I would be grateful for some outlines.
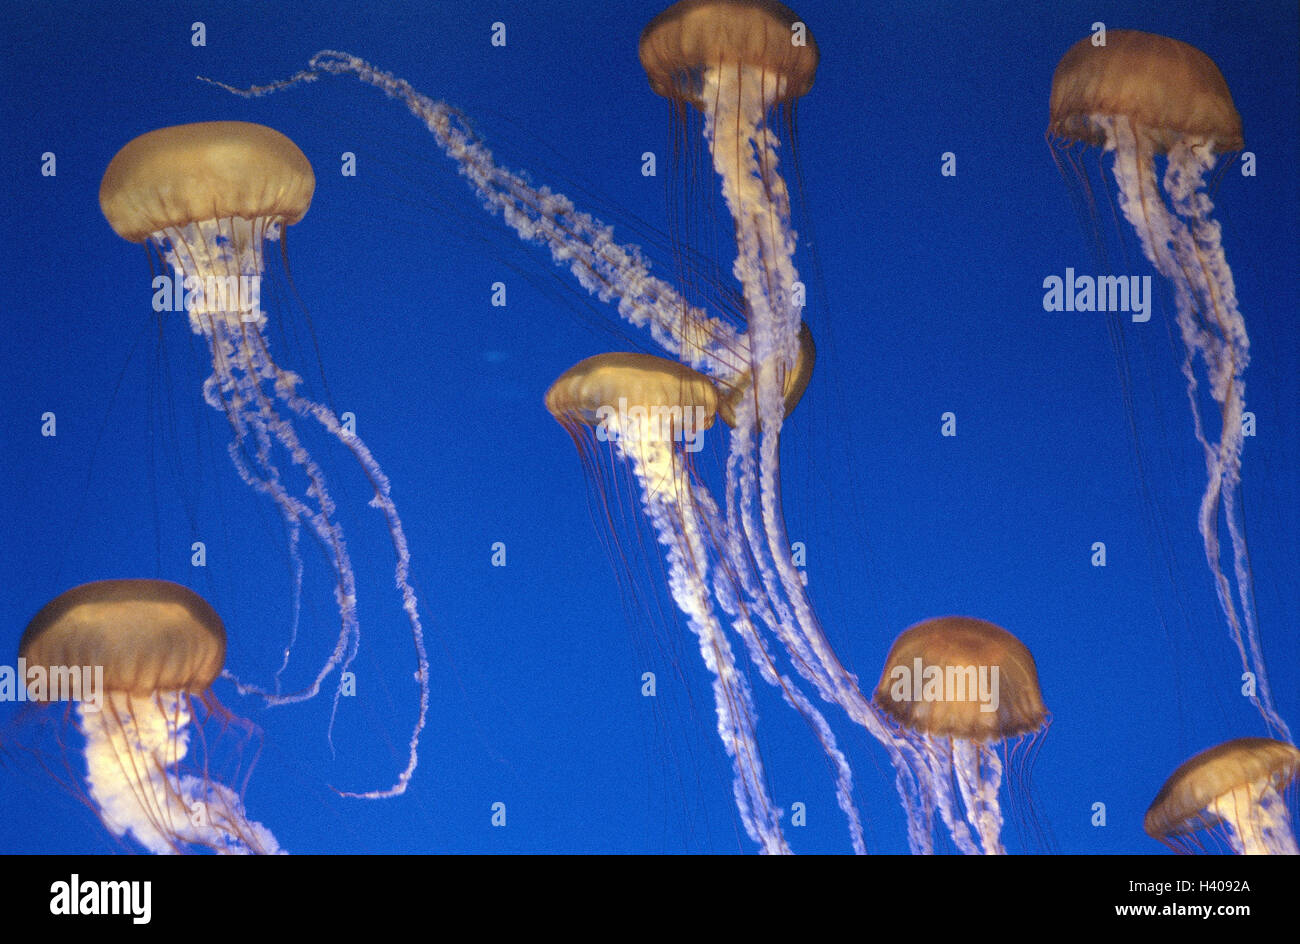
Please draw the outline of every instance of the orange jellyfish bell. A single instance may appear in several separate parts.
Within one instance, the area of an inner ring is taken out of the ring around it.
[[[1239,150],[1242,146],[1242,125],[1223,75],[1209,56],[1189,44],[1168,37],[1132,30],[1108,30],[1104,46],[1095,46],[1090,36],[1075,42],[1059,62],[1052,81],[1049,134],[1094,145],[1103,144],[1106,136],[1096,123],[1095,116],[1125,116],[1159,152],[1167,152],[1178,140],[1193,139],[1213,140],[1218,151]]]
[[[277,218],[290,225],[301,220],[309,208],[315,183],[312,167],[297,145],[282,133],[262,125],[238,121],[215,121],[167,127],[148,132],[129,141],[112,159],[101,182],[99,198],[102,211],[115,232],[131,242],[143,242],[154,233],[200,221],[238,217],[246,219]]]
[[[1268,738],[1251,737],[1232,740],[1201,752],[1179,766],[1164,784],[1145,815],[1144,828],[1149,835],[1180,851],[1192,851],[1191,834],[1206,829],[1239,854],[1297,854],[1293,825],[1283,796],[1300,778],[1300,751],[1294,745]]]
[[[908,730],[931,735],[987,742],[1001,741],[1037,731],[1047,723],[1047,712],[1041,697],[1036,665],[1030,651],[1014,635],[992,623],[968,617],[950,616],[926,620],[901,633],[892,647],[874,697],[875,705]],[[984,678],[997,678],[996,702],[980,700],[980,686]],[[933,699],[927,685],[934,680],[942,684]],[[916,678],[918,667],[923,678]]]
[[[771,81],[765,91],[773,102],[788,102],[810,91],[819,59],[817,43],[806,30],[791,40],[801,21],[791,9],[773,0],[682,0],[660,13],[642,30],[637,52],[654,91],[659,95],[699,105],[702,88],[701,74],[707,70],[755,68]]]

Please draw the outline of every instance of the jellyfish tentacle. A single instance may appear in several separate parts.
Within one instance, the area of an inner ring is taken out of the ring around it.
[[[1105,147],[1115,153],[1113,172],[1118,186],[1120,207],[1138,235],[1144,253],[1159,273],[1173,283],[1176,315],[1186,352],[1181,369],[1185,377],[1195,436],[1205,455],[1207,483],[1198,508],[1197,522],[1217,598],[1244,669],[1256,678],[1256,692],[1251,697],[1271,731],[1290,741],[1289,728],[1276,710],[1262,649],[1239,499],[1243,447],[1244,371],[1249,361],[1249,342],[1221,240],[1221,227],[1209,217],[1213,205],[1203,191],[1205,171],[1215,163],[1211,142],[1181,142],[1168,150],[1164,189],[1172,206],[1167,206],[1156,181],[1152,146],[1128,118],[1099,115],[1091,119],[1105,133]],[[1213,442],[1201,415],[1195,359],[1204,363],[1212,397],[1222,410],[1218,442]],[[1223,571],[1219,531],[1220,514],[1228,527],[1236,588]]]
[[[1285,800],[1270,783],[1257,786],[1244,785],[1212,800],[1206,811],[1226,826],[1227,837],[1233,852],[1239,855],[1300,855],[1291,828],[1289,812]]]
[[[765,592],[779,618],[774,627],[799,671],[886,748],[899,773],[898,788],[909,814],[910,833],[919,833],[922,811],[911,803],[903,749],[873,712],[855,677],[842,666],[815,616],[802,578],[789,555],[780,488],[779,439],[785,415],[785,378],[796,364],[801,310],[791,302],[798,275],[793,260],[797,237],[791,225],[788,190],[778,171],[777,140],[766,123],[766,116],[790,91],[784,78],[772,78],[762,67],[737,61],[736,66],[705,64],[700,75],[700,93],[692,101],[705,115],[704,133],[736,229],[737,255],[733,271],[742,288],[748,313],[749,369],[754,395],[739,398],[727,464],[729,521],[740,523],[763,581]]]
[[[489,212],[496,213],[524,240],[545,244],[557,265],[569,268],[581,285],[603,301],[616,301],[620,316],[636,327],[648,327],[657,343],[692,367],[725,381],[741,375],[748,361],[745,341],[733,326],[686,303],[671,285],[650,274],[650,268],[638,247],[617,243],[611,227],[577,209],[568,197],[545,188],[533,188],[524,178],[496,164],[491,151],[480,142],[454,109],[415,90],[409,83],[343,51],[323,50],[312,57],[307,68],[286,80],[243,89],[207,79],[212,84],[242,97],[258,97],[321,78],[322,74],[350,75],[403,102],[433,135],[440,149],[454,162]]]
[[[417,718],[408,745],[408,764],[389,789],[355,793],[343,791],[343,795],[371,799],[398,796],[405,791],[417,767],[419,740],[427,720],[430,692],[430,669],[416,593],[410,582],[410,552],[403,524],[391,494],[391,483],[364,442],[356,433],[343,428],[331,409],[293,393],[293,385],[287,378],[292,376],[277,369],[276,395],[300,416],[312,418],[353,453],[366,475],[374,494],[370,503],[384,515],[395,554],[394,582],[402,597],[402,606],[407,616],[417,659],[416,679],[419,686],[419,704]]]
[[[780,825],[780,813],[768,797],[763,766],[755,738],[756,716],[749,685],[737,668],[730,644],[714,613],[707,583],[707,552],[702,525],[694,510],[689,472],[671,443],[658,438],[648,428],[622,427],[615,421],[608,422],[617,453],[629,463],[641,489],[642,506],[656,531],[669,567],[669,589],[699,641],[706,666],[713,676],[718,732],[735,768],[733,791],[747,834],[767,853],[789,853]]]
[[[92,711],[83,704],[77,706],[78,723],[86,740],[87,784],[107,828],[118,836],[128,834],[153,854],[174,854],[191,845],[226,854],[273,854],[281,851],[272,834],[261,824],[249,820],[236,794],[223,784],[206,782],[192,775],[177,775],[174,771],[187,754],[191,716],[186,692],[159,692],[142,696],[120,691],[108,691],[100,711]]]
[[[403,794],[417,767],[420,735],[426,723],[429,699],[429,667],[415,593],[409,582],[410,554],[400,516],[392,499],[390,483],[362,439],[343,429],[330,409],[296,394],[298,376],[275,365],[260,325],[264,320],[233,312],[209,310],[200,299],[191,313],[193,328],[207,338],[214,362],[214,378],[204,387],[207,401],[230,417],[236,435],[228,450],[243,481],[273,498],[288,524],[297,601],[302,569],[296,533],[305,519],[326,551],[338,581],[335,592],[342,625],[335,646],[311,682],[299,692],[281,694],[279,671],[274,690],[233,679],[242,693],[256,693],[272,705],[284,705],[314,698],[333,671],[346,672],[358,653],[360,640],[355,573],[323,471],[304,447],[295,429],[276,408],[277,401],[298,416],[313,419],[354,454],[373,490],[372,504],[384,515],[396,555],[395,580],[410,627],[417,658],[416,679],[420,689],[418,714],[410,740],[407,764],[389,788],[343,795],[375,799]],[[177,272],[222,271],[219,257],[230,255],[229,246],[251,245],[236,261],[240,275],[262,274],[261,241],[277,231],[274,221],[235,220],[200,223],[154,235]],[[307,494],[298,499],[287,490],[273,454],[275,445],[283,449],[308,478]],[[260,472],[255,473],[240,455],[251,431]],[[332,731],[342,695],[342,674],[333,699],[328,735],[332,747]],[[229,239],[227,230],[248,231],[243,238]]]
[[[235,436],[227,448],[238,473],[245,483],[272,498],[290,528],[292,549],[299,543],[292,535],[305,519],[326,551],[340,584],[335,586],[340,615],[340,632],[334,648],[311,682],[300,691],[286,694],[243,681],[225,671],[242,694],[257,694],[273,706],[296,703],[314,698],[335,668],[345,670],[355,656],[360,634],[356,610],[355,578],[342,531],[335,520],[336,510],[319,466],[303,448],[292,428],[276,411],[262,383],[273,371],[273,363],[261,337],[257,320],[244,321],[245,313],[213,310],[200,295],[189,312],[192,330],[207,340],[215,373],[204,383],[204,398],[210,405],[227,416]],[[279,231],[273,221],[235,219],[202,221],[160,231],[152,237],[180,281],[200,272],[260,277],[264,269],[262,244]],[[273,444],[279,444],[303,470],[309,483],[305,500],[316,499],[317,510],[288,491],[273,455]],[[252,470],[242,455],[251,433],[260,473]],[[332,742],[333,719],[342,691],[335,693],[328,736]],[[301,571],[301,559],[293,559],[295,575]],[[255,333],[260,343],[251,343]]]
[[[744,642],[751,662],[766,682],[780,691],[784,700],[810,724],[834,770],[837,803],[846,816],[852,845],[856,854],[865,854],[867,850],[862,833],[861,818],[854,800],[852,770],[830,726],[823,715],[789,676],[778,671],[770,650],[757,628],[747,606],[741,603],[742,591],[758,609],[758,617],[768,626],[776,625],[776,618],[766,607],[766,599],[756,592],[748,565],[749,555],[720,555],[727,566],[717,566],[714,577],[714,596]],[[697,510],[708,524],[708,532],[715,543],[729,541],[729,535],[712,495],[698,483],[693,483],[693,494]]]
[[[345,672],[357,654],[360,632],[356,609],[357,595],[354,572],[342,530],[335,519],[337,510],[326,485],[323,470],[304,448],[291,425],[276,410],[260,379],[268,369],[264,346],[251,345],[243,325],[221,316],[205,320],[214,362],[214,381],[204,385],[209,404],[235,418],[235,437],[227,449],[243,481],[272,498],[293,528],[306,521],[326,551],[337,579],[335,593],[341,623],[335,647],[310,683],[297,692],[284,694],[233,678],[242,693],[255,693],[272,705],[292,704],[311,699],[319,693],[324,682],[335,669]],[[309,484],[303,499],[291,494],[285,485],[271,449],[278,444],[304,472]],[[251,430],[257,444],[255,453],[262,473],[251,471],[240,453]],[[335,691],[330,730],[342,691]],[[314,499],[317,506],[314,510],[307,502]]]
[[[950,738],[925,735],[920,744],[926,768],[919,772],[926,780],[928,791],[958,850],[964,855],[978,855],[980,851],[961,812],[959,801],[953,790],[954,772],[952,742]]]
[[[953,765],[967,819],[979,837],[983,853],[987,855],[1003,855],[1006,851],[1000,839],[1003,820],[998,798],[1002,775],[1002,762],[997,752],[981,742],[952,738]]]

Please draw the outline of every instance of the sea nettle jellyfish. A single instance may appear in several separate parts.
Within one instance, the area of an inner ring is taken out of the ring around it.
[[[965,854],[1005,854],[1001,836],[1003,817],[999,796],[1004,769],[1009,767],[1008,778],[1024,779],[1050,718],[1042,701],[1035,662],[1028,649],[1012,634],[990,622],[966,617],[952,616],[926,620],[901,633],[890,650],[873,702],[911,747],[914,779],[922,794],[909,808],[925,819],[920,828],[931,832],[930,818],[936,809],[958,850]]]
[[[572,436],[586,467],[599,477],[600,453],[607,448],[619,465],[630,470],[639,502],[663,552],[668,588],[698,641],[707,668],[712,674],[719,735],[734,766],[733,793],[746,833],[767,853],[790,852],[780,824],[781,815],[769,795],[756,733],[757,717],[747,676],[738,668],[724,623],[728,621],[756,670],[809,723],[835,773],[838,803],[848,818],[855,848],[862,852],[861,826],[852,798],[852,774],[825,719],[790,677],[779,670],[758,625],[772,620],[771,613],[753,613],[742,600],[741,578],[724,552],[727,527],[710,492],[700,480],[692,457],[702,449],[702,433],[712,426],[721,401],[712,383],[700,373],[674,362],[647,355],[618,353],[595,356],[577,364],[556,381],[546,395],[547,408]],[[799,398],[791,389],[791,406]]]
[[[709,531],[717,516],[706,491],[699,490],[706,507],[697,507],[697,491],[689,457],[701,447],[703,433],[713,425],[717,411],[717,392],[707,378],[680,364],[648,355],[616,352],[586,359],[561,375],[546,393],[546,408],[569,431],[585,458],[594,458],[596,443],[604,443],[629,467],[637,485],[641,506],[663,548],[670,592],[697,637],[706,666],[712,674],[719,735],[735,769],[733,793],[745,830],[765,853],[788,853],[777,811],[769,798],[756,737],[756,718],[748,681],[737,669],[732,648],[713,608],[709,569],[717,537]]]
[[[1294,797],[1295,785],[1300,774],[1300,752],[1294,745],[1267,738],[1245,738],[1230,741],[1201,752],[1181,765],[1164,784],[1145,815],[1145,832],[1181,853],[1206,851],[1200,836],[1207,835],[1213,844],[1240,855],[1298,855],[1287,796]]]
[[[1078,149],[1097,147],[1112,155],[1120,209],[1137,234],[1145,256],[1171,285],[1185,352],[1183,364],[1196,437],[1203,450],[1209,480],[1199,507],[1198,524],[1215,590],[1243,668],[1255,681],[1254,700],[1270,730],[1290,740],[1287,726],[1275,709],[1256,619],[1250,564],[1240,500],[1241,455],[1243,446],[1244,374],[1249,358],[1249,342],[1210,198],[1205,191],[1206,177],[1224,154],[1242,148],[1242,125],[1224,78],[1211,59],[1198,49],[1170,38],[1136,31],[1111,30],[1074,44],[1058,64],[1052,83],[1048,139],[1061,160],[1078,169]],[[1203,422],[1197,373],[1203,373],[1219,416],[1217,433]],[[1224,572],[1219,534],[1221,520],[1228,530],[1235,586]],[[1164,161],[1164,175],[1157,177],[1158,158]]]
[[[804,289],[793,261],[798,238],[791,224],[789,191],[778,169],[778,139],[770,116],[781,113],[789,126],[795,101],[810,91],[819,59],[818,47],[806,26],[788,7],[768,0],[683,0],[656,17],[640,35],[639,56],[653,90],[668,99],[682,128],[693,111],[702,116],[702,132],[733,223],[738,254],[731,269],[743,292],[746,348],[733,348],[748,360],[740,377],[717,377],[727,391],[727,422],[733,427],[727,463],[727,558],[735,563],[748,609],[761,616],[781,642],[793,667],[824,699],[837,704],[886,747],[897,771],[899,789],[912,824],[918,822],[911,746],[884,727],[859,688],[857,678],[843,666],[826,637],[808,597],[803,575],[792,563],[782,506],[778,447],[790,389],[800,389],[800,362],[811,364],[811,337],[801,329]],[[914,825],[909,834],[914,851],[924,851],[927,841]]]
[[[246,817],[240,791],[214,779],[218,743],[229,730],[248,726],[227,715],[209,688],[223,666],[226,636],[222,621],[206,601],[183,586],[159,580],[107,580],[75,587],[46,604],[28,624],[19,645],[29,700],[47,702],[74,697],[62,687],[66,679],[85,678],[68,709],[84,739],[85,776],[89,803],[114,836],[129,836],[150,852],[278,853],[280,849],[270,830]],[[199,742],[192,757],[191,740]]]
[[[416,648],[420,706],[410,741],[408,763],[390,788],[356,795],[374,797],[402,794],[415,770],[428,701],[428,667],[415,594],[408,581],[409,551],[386,476],[360,438],[341,426],[332,409],[298,394],[299,376],[278,366],[272,358],[264,330],[268,320],[259,303],[264,243],[282,239],[285,226],[298,222],[309,209],[315,178],[308,160],[291,140],[271,128],[242,122],[209,122],[157,129],[131,141],[111,160],[100,187],[100,206],[113,229],[129,242],[150,242],[172,268],[177,285],[185,287],[190,328],[207,342],[214,370],[203,386],[204,401],[226,415],[235,436],[228,451],[242,480],[274,501],[286,524],[295,573],[300,580],[299,538],[304,524],[323,549],[335,578],[341,624],[336,646],[308,688],[290,695],[242,684],[241,690],[258,692],[272,705],[312,698],[332,671],[348,669],[360,640],[355,574],[322,467],[306,450],[294,425],[294,419],[315,423],[353,454],[373,489],[372,505],[384,515],[396,555],[395,578]],[[305,476],[307,485],[295,494],[281,465],[287,460]]]

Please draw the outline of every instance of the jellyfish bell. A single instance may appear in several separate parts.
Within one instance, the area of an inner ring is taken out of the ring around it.
[[[1104,178],[1093,181],[1083,158],[1087,155],[1111,155],[1117,166],[1114,173],[1137,174],[1134,162],[1148,163],[1157,155],[1178,155],[1187,150],[1196,151],[1204,162],[1213,166],[1216,156],[1237,151],[1243,147],[1242,123],[1223,75],[1211,58],[1195,47],[1170,37],[1133,30],[1112,29],[1105,32],[1103,45],[1094,36],[1079,40],[1065,53],[1054,72],[1050,94],[1047,139],[1067,180],[1083,184],[1089,226],[1099,230],[1097,198],[1089,191],[1096,185],[1109,192]],[[1130,200],[1121,187],[1121,201]],[[1156,193],[1152,177],[1150,194]]]
[[[109,831],[119,837],[128,836],[149,851],[160,854],[196,851],[227,853],[274,853],[280,850],[270,830],[246,817],[241,795],[252,765],[237,769],[250,739],[251,727],[227,714],[210,690],[224,663],[226,636],[223,623],[211,606],[193,591],[168,581],[130,579],[100,581],[75,587],[46,604],[29,622],[18,647],[29,699],[38,702],[70,701],[68,711],[82,737],[87,801]],[[235,787],[217,777],[233,752]],[[67,684],[79,678],[95,680],[76,691]]]
[[[1300,776],[1300,752],[1294,745],[1268,738],[1251,737],[1229,741],[1203,751],[1180,765],[1163,785],[1146,814],[1143,827],[1150,836],[1183,853],[1206,851],[1198,834],[1206,834],[1213,843],[1239,855],[1299,854],[1294,833],[1295,786]]]
[[[1059,63],[1052,81],[1048,138],[1060,162],[1086,180],[1076,148],[1098,150],[1108,156],[1120,212],[1135,234],[1145,256],[1170,288],[1185,352],[1181,369],[1186,380],[1196,442],[1200,446],[1208,477],[1196,518],[1211,582],[1243,671],[1257,683],[1251,698],[1271,732],[1289,740],[1289,729],[1275,706],[1257,618],[1241,491],[1245,404],[1245,374],[1251,347],[1205,179],[1223,154],[1243,147],[1242,123],[1223,75],[1208,55],[1173,38],[1135,31],[1108,30],[1103,42],[1085,38],[1072,46]],[[1127,364],[1120,369],[1130,428],[1134,428]],[[1126,342],[1112,324],[1112,341],[1121,353]],[[1140,446],[1135,445],[1138,473],[1146,486]],[[1221,546],[1221,528],[1228,532],[1228,547]]]
[[[307,397],[301,376],[278,365],[270,350],[268,317],[260,306],[265,243],[283,239],[285,227],[302,219],[311,204],[315,181],[309,161],[291,140],[271,128],[245,122],[217,121],[162,128],[130,140],[109,163],[100,188],[100,207],[115,232],[132,242],[148,242],[170,266],[193,332],[206,340],[212,372],[203,385],[204,402],[225,416],[234,435],[227,451],[242,482],[271,500],[285,528],[291,561],[293,612],[282,672],[295,643],[304,568],[299,546],[305,531],[325,555],[338,614],[338,635],[314,677],[296,691],[283,693],[279,671],[272,687],[240,683],[241,692],[257,694],[273,705],[312,699],[337,669],[334,714],[360,641],[359,590],[339,510],[321,462],[313,453],[315,436],[348,451],[361,471],[369,505],[382,515],[394,558],[394,579],[415,652],[419,704],[405,764],[390,787],[353,795],[392,796],[404,792],[418,762],[418,743],[429,705],[428,666],[416,596],[409,579],[410,553],[387,477],[353,426],[342,423],[330,405]]]
[[[908,629],[897,638],[886,661],[886,669],[873,697],[876,706],[908,729],[931,735],[989,742],[1008,740],[1043,729],[1049,720],[1042,701],[1035,662],[1028,649],[1014,635],[990,622],[966,617],[951,616],[927,620]]]
[[[1217,163],[1220,175],[1229,163],[1216,158],[1243,148],[1242,122],[1223,75],[1211,58],[1194,46],[1169,37],[1133,30],[1106,30],[1102,45],[1095,36],[1079,40],[1063,55],[1053,75],[1046,136],[1060,170],[1079,200],[1081,213],[1101,262],[1129,260],[1107,260],[1100,206],[1115,203],[1104,167],[1091,167],[1091,159],[1109,155],[1120,190],[1121,208],[1134,226],[1144,254],[1151,260],[1153,249],[1148,247],[1150,224],[1134,223],[1128,205],[1133,202],[1134,186],[1125,187],[1124,179],[1142,178],[1140,190],[1155,198],[1154,158],[1172,156],[1181,163],[1187,150],[1195,153],[1204,166],[1194,172],[1197,179]]]
[[[1013,634],[987,621],[961,616],[928,619],[904,631],[892,645],[872,702],[908,744],[913,777],[922,795],[908,807],[924,815],[937,810],[958,849],[965,853],[999,854],[1005,852],[1001,837],[1003,818],[999,797],[1004,768],[1017,803],[1027,796],[1026,781],[1040,737],[1049,725],[1049,716],[1042,699],[1036,665],[1030,651]]]
[[[642,31],[637,53],[656,94],[704,107],[705,70],[726,67],[755,67],[771,80],[765,94],[774,102],[790,102],[810,91],[819,58],[818,47],[810,35],[803,44],[791,43],[791,31],[800,21],[791,9],[773,0],[682,0],[657,15]]]
[[[19,650],[28,665],[41,667],[46,678],[52,666],[102,666],[108,690],[145,696],[160,690],[202,694],[209,689],[224,663],[226,639],[224,624],[206,600],[184,586],[165,581],[136,579],[91,582],[69,590],[47,603],[31,620],[20,639]]]
[[[308,211],[316,183],[310,163],[300,149],[285,135],[267,126],[239,121],[214,121],[167,127],[142,134],[125,145],[110,162],[102,180],[99,197],[101,209],[114,231],[128,241],[141,243],[157,232],[203,220],[268,218],[289,225],[299,222]]]
[[[546,392],[545,401],[549,413],[566,427],[578,424],[597,428],[602,441],[615,442],[622,436],[630,442],[682,443],[684,450],[697,451],[700,445],[695,435],[711,428],[718,413],[718,392],[710,380],[687,366],[651,355],[635,353],[610,353],[585,359],[561,375]]]
[[[236,121],[216,121],[174,126],[150,131],[128,142],[110,162],[101,183],[99,198],[102,212],[114,231],[131,243],[151,241],[169,256],[180,288],[191,290],[185,301],[194,331],[210,337],[216,329],[211,320],[234,316],[243,321],[261,323],[266,319],[260,308],[260,281],[265,270],[262,255],[264,242],[282,237],[284,227],[299,222],[308,211],[316,183],[311,165],[298,147],[282,133],[261,125]]]
[[[1191,45],[1169,37],[1132,30],[1113,29],[1106,32],[1104,45],[1096,45],[1091,36],[1077,41],[1061,59],[1055,71],[1051,90],[1049,136],[1099,146],[1107,144],[1106,118],[1127,120],[1136,136],[1161,154],[1189,141],[1212,147],[1220,152],[1239,150],[1243,145],[1242,126],[1225,79],[1211,58]]]

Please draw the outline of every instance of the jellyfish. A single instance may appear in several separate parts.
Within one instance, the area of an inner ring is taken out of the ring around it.
[[[1289,740],[1289,729],[1275,708],[1258,628],[1240,493],[1243,442],[1244,376],[1249,359],[1249,341],[1209,195],[1205,191],[1206,177],[1223,154],[1243,147],[1241,121],[1221,72],[1210,58],[1192,46],[1167,37],[1129,30],[1110,30],[1100,46],[1088,37],[1068,49],[1053,76],[1048,141],[1067,162],[1074,159],[1072,148],[1098,146],[1112,155],[1119,207],[1136,232],[1146,258],[1172,286],[1178,324],[1186,352],[1182,364],[1196,439],[1204,454],[1208,481],[1199,506],[1197,521],[1215,591],[1244,672],[1251,673],[1256,686],[1251,696],[1270,730]],[[1201,415],[1201,373],[1219,413],[1218,439]],[[1227,526],[1233,581],[1225,574],[1219,532],[1221,522]],[[1157,155],[1164,159],[1164,175],[1157,181]]]
[[[682,0],[653,19],[641,34],[638,52],[653,91],[668,99],[679,119],[693,109],[703,115],[703,136],[734,224],[737,253],[732,269],[743,293],[748,362],[740,378],[718,380],[734,393],[727,398],[731,432],[726,475],[728,557],[741,575],[756,573],[757,583],[745,584],[750,609],[764,616],[799,676],[814,686],[822,699],[838,705],[886,749],[896,770],[898,789],[909,817],[909,841],[914,851],[926,851],[928,840],[917,824],[922,821],[912,745],[883,725],[852,672],[844,666],[824,632],[790,552],[782,506],[778,447],[790,390],[800,390],[801,360],[811,368],[811,340],[802,321],[803,289],[793,260],[798,238],[792,226],[789,192],[778,168],[779,139],[768,117],[778,111],[789,117],[797,99],[811,90],[820,55],[814,38],[792,10],[771,0]]]
[[[637,50],[653,91],[669,100],[679,117],[692,107],[703,115],[703,131],[734,226],[738,253],[732,269],[744,296],[748,361],[743,376],[729,384],[747,395],[729,398],[732,431],[727,469],[728,514],[734,528],[755,557],[765,594],[784,622],[793,624],[784,639],[792,654],[815,650],[823,641],[800,577],[790,557],[781,508],[779,474],[779,436],[785,413],[784,390],[798,357],[802,307],[796,303],[795,234],[791,226],[788,190],[778,171],[777,140],[766,120],[772,109],[789,105],[810,90],[819,57],[817,45],[792,11],[778,3],[744,0],[683,0],[656,16],[641,34]],[[834,659],[827,649],[814,654],[815,664]]]
[[[156,855],[205,850],[225,854],[269,854],[281,851],[269,829],[247,817],[240,793],[212,777],[212,743],[231,720],[209,688],[223,666],[226,636],[222,620],[205,600],[184,586],[160,580],[126,579],[92,582],[68,590],[44,606],[28,624],[18,647],[28,698],[41,703],[68,699],[67,679],[77,702],[69,709],[84,740],[85,776],[89,799],[105,826],[117,837],[128,836]],[[200,752],[197,765],[190,757],[196,721]]]
[[[705,376],[673,361],[642,354],[616,353],[587,358],[561,376],[546,393],[547,408],[571,435],[589,469],[595,466],[596,443],[605,443],[632,472],[644,514],[651,523],[666,559],[669,590],[699,640],[706,666],[713,675],[719,734],[735,769],[733,793],[745,830],[764,852],[790,852],[780,827],[780,815],[767,794],[759,748],[755,736],[757,718],[748,681],[738,670],[719,612],[727,619],[756,670],[807,723],[826,756],[835,781],[837,804],[846,817],[854,851],[866,852],[860,816],[854,801],[852,770],[828,722],[794,678],[779,668],[760,627],[774,625],[777,619],[755,589],[755,577],[744,554],[733,558],[728,526],[708,488],[697,473],[692,457],[702,447],[701,434],[713,425],[714,414],[730,417],[729,401],[741,395],[734,391],[722,396]],[[814,353],[810,334],[804,329],[798,370],[788,375],[785,396],[789,410],[795,407],[811,372]]]
[[[923,621],[902,632],[891,648],[872,702],[909,745],[915,782],[922,793],[908,808],[924,818],[936,809],[956,846],[963,854],[1005,854],[1001,836],[1003,821],[999,793],[1005,766],[1011,767],[1010,776],[1027,767],[1050,720],[1040,693],[1035,661],[1027,648],[1012,634],[991,623],[970,617],[948,616]]]
[[[204,401],[227,417],[235,437],[227,449],[242,480],[274,501],[287,526],[296,574],[301,574],[298,539],[304,524],[323,548],[335,577],[340,630],[335,647],[307,688],[291,694],[241,684],[241,691],[253,691],[274,705],[314,698],[331,671],[348,669],[360,642],[355,574],[323,470],[303,445],[294,424],[297,419],[315,423],[353,454],[373,489],[372,504],[385,518],[396,556],[394,576],[416,650],[420,702],[406,765],[390,788],[349,795],[374,798],[404,793],[418,763],[418,746],[428,707],[428,666],[416,596],[409,579],[410,554],[388,480],[362,439],[341,424],[331,409],[298,393],[301,377],[275,364],[264,331],[268,319],[259,305],[264,243],[283,239],[284,229],[306,214],[314,189],[314,174],[305,156],[287,137],[263,125],[220,121],[168,127],[141,135],[124,146],[109,163],[100,188],[100,205],[113,230],[131,242],[150,242],[173,269],[177,286],[184,286],[191,329],[206,341],[214,370],[203,386]],[[285,457],[305,475],[308,484],[300,495],[292,490],[281,466]],[[337,712],[342,687],[335,691],[333,711]]]
[[[1291,744],[1267,738],[1251,737],[1229,741],[1203,751],[1180,765],[1163,785],[1146,814],[1144,825],[1147,834],[1180,852],[1194,852],[1202,847],[1194,835],[1203,829],[1238,855],[1299,855],[1286,798],[1300,776],[1300,750]]]
[[[709,529],[716,512],[704,491],[705,508],[698,508],[689,456],[717,415],[717,391],[703,375],[673,361],[643,354],[615,353],[588,358],[562,374],[546,393],[546,406],[585,452],[590,447],[585,430],[589,428],[629,467],[638,486],[641,506],[664,550],[670,593],[699,641],[702,656],[713,678],[718,733],[734,767],[733,794],[746,832],[765,854],[790,852],[780,826],[780,814],[769,797],[756,738],[756,716],[748,681],[738,670],[732,648],[716,614],[709,586],[709,564],[715,540]]]

